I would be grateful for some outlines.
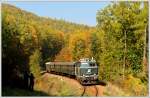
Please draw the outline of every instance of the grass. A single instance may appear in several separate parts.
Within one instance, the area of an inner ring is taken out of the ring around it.
[[[64,80],[57,77],[45,77],[38,79],[37,83],[36,81],[35,89],[42,91],[51,95],[52,96],[79,96],[81,95],[81,91],[75,86],[68,82],[64,81]]]
[[[74,83],[69,79],[62,79],[61,76],[56,76],[58,77],[51,76],[47,74],[42,76],[37,79],[36,80],[34,88],[35,91],[31,91],[23,89],[7,87],[3,87],[2,90],[2,96],[81,96],[83,90],[81,87],[81,85],[75,82]],[[108,82],[104,89],[104,96],[147,96],[148,94],[148,85],[144,85],[139,79],[132,76],[130,76],[124,80],[119,79],[112,83]],[[84,96],[92,96],[92,90],[86,90],[90,92],[86,93],[85,94]]]
[[[122,89],[115,85],[110,83],[108,83],[104,90],[104,96],[129,96],[129,94],[128,94],[122,90]]]
[[[118,78],[118,79],[111,83],[108,83],[108,84],[105,89],[104,91],[104,95],[107,96],[148,96],[148,85],[146,82],[145,84],[138,78],[131,76],[133,75],[130,75],[126,76],[124,80],[122,78]]]
[[[45,93],[40,91],[31,91],[23,89],[18,88],[4,87],[3,86],[2,92],[2,96],[47,96],[49,95]]]

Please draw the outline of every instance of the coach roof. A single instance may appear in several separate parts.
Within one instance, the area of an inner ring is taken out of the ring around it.
[[[74,62],[47,62],[44,64],[49,65],[74,65],[76,63]]]

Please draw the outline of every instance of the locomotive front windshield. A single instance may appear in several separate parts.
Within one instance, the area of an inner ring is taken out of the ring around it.
[[[96,63],[81,63],[81,67],[93,67],[97,66]]]
[[[81,63],[80,70],[80,75],[91,75],[98,74],[98,68],[96,63],[84,62],[86,63]]]

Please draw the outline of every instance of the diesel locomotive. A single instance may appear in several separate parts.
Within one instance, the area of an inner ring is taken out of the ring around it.
[[[47,62],[46,65],[46,71],[50,73],[59,73],[60,75],[63,74],[67,74],[72,76],[76,76],[74,77],[82,84],[96,84],[98,80],[98,67],[95,60],[92,58],[91,60],[87,58],[83,58],[85,59],[80,59],[79,61],[73,62]]]

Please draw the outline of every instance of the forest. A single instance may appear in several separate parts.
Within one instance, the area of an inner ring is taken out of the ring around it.
[[[60,20],[38,16],[33,13],[31,13],[11,5],[2,3],[2,16],[2,69],[2,86],[4,87],[10,85],[17,86],[22,85],[17,82],[22,80],[24,71],[29,71],[33,73],[36,78],[40,77],[40,72],[45,69],[45,63],[49,61],[76,61],[82,58],[89,58],[94,57],[98,63],[99,69],[99,79],[101,80],[108,81],[118,86],[132,95],[143,96],[148,95],[148,72],[149,74],[148,65],[148,29],[149,25],[148,12],[148,2],[114,2],[109,5],[102,10],[99,10],[96,15],[97,25],[93,27],[86,25],[69,22],[64,20]]]

